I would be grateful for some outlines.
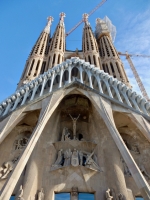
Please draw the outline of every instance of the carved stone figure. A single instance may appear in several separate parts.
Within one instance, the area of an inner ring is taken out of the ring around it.
[[[73,153],[72,154],[71,161],[71,165],[74,166],[78,166],[79,164],[78,150],[74,149]]]
[[[15,146],[15,150],[20,149],[25,149],[23,148],[27,145],[28,141],[28,138],[27,137],[23,137],[23,138],[16,140]]]
[[[4,163],[2,167],[0,169],[0,179],[4,179],[8,177],[9,173],[14,169],[14,166],[16,162],[18,159],[19,158],[15,158],[13,161],[9,161]]]
[[[71,163],[71,159],[72,153],[70,149],[66,150],[64,153],[64,157],[65,161],[64,162],[64,166],[69,166]]]
[[[126,199],[123,194],[120,193],[118,196],[118,199],[121,200],[126,200]]]
[[[71,196],[71,200],[78,200],[78,188],[77,187],[73,187],[72,189]]]
[[[81,151],[79,151],[79,165],[81,165],[82,167],[83,163],[83,152]]]
[[[109,187],[108,190],[106,192],[106,199],[108,200],[112,200],[113,198],[113,196],[111,196]]]
[[[92,158],[92,157],[94,153],[94,150],[91,154],[87,154],[86,159],[85,166],[91,169],[92,169],[96,170],[101,171],[99,166],[97,164]]]
[[[22,185],[21,185],[17,194],[15,198],[15,200],[24,200],[23,195],[23,189]]]
[[[58,151],[58,155],[57,159],[53,165],[52,165],[51,169],[56,169],[62,166],[61,164],[63,163],[63,152],[62,154],[63,149],[61,149]]]
[[[121,159],[123,164],[124,170],[124,174],[128,176],[131,176],[131,174],[128,168],[128,167],[123,159]]]
[[[44,200],[44,191],[42,187],[41,189],[38,193],[38,200]]]
[[[137,145],[132,145],[131,147],[131,151],[132,151],[137,154],[141,154],[140,153],[139,149]]]
[[[61,165],[62,163],[63,158],[63,154],[62,153],[63,149],[60,149],[58,152],[58,156],[56,161],[55,164],[56,165]]]
[[[145,165],[141,165],[140,168],[140,169],[143,174],[143,175],[149,179],[150,179],[150,175],[149,175],[144,166]]]
[[[61,141],[70,141],[71,139],[70,138],[70,134],[68,128],[64,127],[63,129]]]
[[[80,116],[80,113],[77,118],[73,118],[69,113],[69,115],[71,118],[73,122],[73,139],[76,140],[77,139],[76,136],[76,123]]]

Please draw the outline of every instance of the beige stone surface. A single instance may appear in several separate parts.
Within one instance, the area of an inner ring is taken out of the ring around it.
[[[107,100],[92,92],[74,87],[64,90],[62,89],[47,97],[36,104],[27,108],[28,112],[10,132],[3,141],[0,147],[0,166],[2,167],[5,162],[11,161],[16,157],[20,158],[15,165],[15,167],[6,179],[0,181],[1,194],[1,199],[7,200],[12,193],[16,195],[21,184],[24,191],[22,195],[25,200],[37,199],[42,187],[43,188],[45,200],[54,200],[56,193],[67,192],[71,192],[73,187],[78,187],[78,192],[95,193],[95,200],[102,200],[106,199],[106,190],[110,189],[110,194],[117,200],[120,194],[127,200],[133,200],[135,195],[143,195],[144,199],[149,199],[149,176],[150,170],[148,156],[150,151],[149,146],[149,142],[143,133],[143,130],[148,135],[147,129],[149,125],[148,122],[142,122],[143,119],[137,123],[142,123],[142,130],[130,117],[133,111],[128,112],[121,110],[120,106],[112,106],[110,100]],[[64,152],[69,149],[73,152],[75,148],[79,152],[87,152],[92,155],[95,163],[99,166],[100,170],[95,170],[91,168],[87,168],[85,164],[74,166],[72,164],[53,169],[52,168],[58,156],[58,152],[61,148]],[[76,139],[73,139],[73,122],[69,114],[75,118],[79,117],[76,123]],[[62,135],[65,126],[69,132],[69,140],[62,141]],[[124,168],[123,160],[125,161],[127,168]],[[131,172],[127,174],[127,169]],[[37,109],[42,108],[40,112]]]

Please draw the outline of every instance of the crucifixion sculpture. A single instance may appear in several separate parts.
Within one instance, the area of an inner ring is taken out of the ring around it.
[[[69,115],[71,118],[73,122],[73,139],[76,140],[76,123],[80,116],[80,113],[77,118],[72,117],[70,114]]]

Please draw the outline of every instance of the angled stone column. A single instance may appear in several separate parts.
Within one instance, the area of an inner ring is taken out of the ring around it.
[[[65,91],[61,90],[57,92],[56,92],[48,97],[42,101],[42,109],[40,115],[39,120],[33,132],[29,141],[16,166],[9,179],[7,180],[0,193],[0,199],[6,200],[10,199],[11,196],[13,191],[22,172],[29,159],[32,152],[43,130],[47,122],[51,116],[61,100],[64,96],[64,92]]]
[[[146,180],[142,174],[136,163],[133,158],[123,141],[115,125],[113,118],[111,106],[110,104],[105,102],[101,97],[96,95],[92,93],[91,92],[89,97],[93,103],[93,104],[103,119],[110,133],[120,152],[128,167],[129,168],[134,180],[138,187],[141,191],[144,200],[149,200],[150,198],[150,188]]]
[[[20,109],[19,109],[15,111],[7,117],[2,121],[0,123],[1,130],[0,131],[0,143],[4,140],[14,127],[23,119],[26,114],[27,113],[23,113],[23,111],[27,108],[25,107]]]

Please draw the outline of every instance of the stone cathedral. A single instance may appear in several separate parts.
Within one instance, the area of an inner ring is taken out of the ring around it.
[[[82,39],[82,50],[71,51],[66,49],[65,36],[65,27],[64,23],[65,13],[60,13],[60,19],[53,35],[49,36],[53,18],[48,16],[48,21],[46,26],[35,43],[27,60],[16,91],[0,104],[0,200],[8,200],[13,198],[16,200],[56,200],[57,195],[66,193],[70,195],[70,200],[79,200],[80,193],[92,194],[94,200],[133,200],[139,197],[145,200],[150,200],[150,104],[144,98],[133,91],[117,51],[114,47],[111,34],[106,22],[100,18],[96,19],[96,29],[94,33],[89,23],[87,14],[83,14],[83,19],[84,23]]]

